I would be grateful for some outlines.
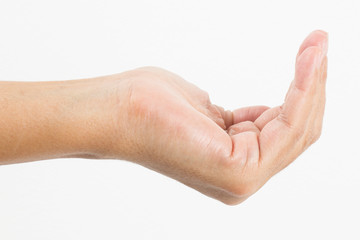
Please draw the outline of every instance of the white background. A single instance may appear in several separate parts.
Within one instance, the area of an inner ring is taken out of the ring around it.
[[[273,106],[281,104],[294,73],[294,61],[298,47],[307,34],[316,29],[323,29],[329,32],[329,68],[327,92],[327,104],[322,137],[291,165],[273,178],[258,192],[241,205],[230,207],[207,197],[173,180],[139,166],[124,161],[114,160],[63,159],[4,166],[0,167],[0,240],[25,239],[282,239],[360,239],[360,159],[359,155],[360,49],[360,1],[303,0],[299,1],[197,1],[193,0],[111,1],[64,0],[60,1],[30,1],[0,0],[0,80],[40,81],[72,79],[110,74],[148,65],[163,67],[182,76],[210,93],[212,101],[229,109],[251,105],[263,104]]]

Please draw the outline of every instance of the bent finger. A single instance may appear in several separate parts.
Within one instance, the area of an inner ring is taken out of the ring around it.
[[[274,119],[279,115],[281,110],[280,106],[278,106],[273,108],[272,108],[265,111],[261,116],[256,119],[254,123],[260,131],[262,130],[267,123]]]
[[[240,122],[246,121],[250,121],[254,122],[262,113],[269,109],[271,109],[267,106],[253,106],[249,107],[246,107],[237,109],[233,111],[233,124],[236,124]]]
[[[250,131],[255,132],[258,136],[260,132],[260,131],[253,122],[249,121],[244,121],[246,122],[241,122],[233,125],[229,127],[229,128],[227,131],[230,136],[232,136],[242,132]]]

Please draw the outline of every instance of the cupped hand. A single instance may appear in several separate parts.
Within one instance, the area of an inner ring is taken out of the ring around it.
[[[121,74],[125,88],[119,91],[118,109],[115,129],[112,135],[111,153],[109,157],[126,159],[137,163],[173,178],[209,196],[231,205],[240,203],[259,189],[270,178],[289,164],[319,138],[321,132],[325,101],[325,84],[327,69],[327,34],[322,31],[314,31],[303,41],[296,58],[295,76],[290,86],[283,105],[272,108],[261,106],[246,107],[227,112],[222,108],[211,103],[208,94],[175,74],[158,68],[149,67],[137,69]]]

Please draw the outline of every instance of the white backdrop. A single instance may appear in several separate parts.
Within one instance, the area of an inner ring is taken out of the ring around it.
[[[0,166],[0,240],[25,239],[235,239],[359,239],[360,189],[359,123],[360,81],[360,6],[357,0],[330,1],[326,0],[276,1],[198,1],[192,0],[112,1],[66,0],[58,1],[34,0],[30,1],[0,0],[0,80],[40,81],[72,79],[110,74],[148,65],[163,67],[182,76],[210,93],[212,101],[229,109],[250,105],[263,104],[273,106],[281,104],[294,73],[295,56],[300,43],[312,30],[321,29],[329,31],[329,68],[327,92],[327,104],[322,138],[291,165],[273,178],[258,192],[241,205],[230,207],[207,197],[173,180],[139,166],[124,161],[112,160],[62,159],[4,166]]]

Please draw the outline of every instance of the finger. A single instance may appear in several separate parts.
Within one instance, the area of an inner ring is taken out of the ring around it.
[[[324,84],[322,80],[325,76],[326,79],[327,60],[326,56],[322,62],[320,67],[318,76],[314,84],[314,88],[317,91],[313,94],[314,96],[312,109],[307,121],[305,129],[302,132],[300,129],[300,133],[302,133],[302,137],[298,136],[294,138],[297,139],[294,149],[297,149],[293,158],[287,160],[282,162],[279,166],[276,172],[280,171],[286,167],[299,155],[304,151],[320,137],[324,112],[325,104],[325,88]]]
[[[265,126],[260,134],[260,148],[261,152],[260,156],[264,159],[270,159],[271,168],[277,169],[281,169],[286,166],[296,158],[304,149],[303,138],[305,133],[307,132],[308,122],[314,122],[314,119],[310,119],[313,108],[317,106],[319,93],[318,95],[319,88],[316,86],[320,78],[320,66],[325,54],[327,50],[326,41],[327,43],[327,36],[323,34],[323,38],[319,38],[319,35],[315,34],[315,38],[323,43],[315,42],[309,37],[306,39],[310,42],[316,43],[315,46],[309,46],[301,52],[297,59],[296,64],[295,79],[288,92],[287,98],[285,102],[281,107],[281,111],[279,115]],[[323,45],[323,48],[318,47]]]
[[[212,105],[215,106],[216,110],[221,114],[221,116],[223,123],[224,127],[222,128],[226,129],[233,124],[233,115],[231,111],[229,110],[224,110],[224,108],[214,104]]]
[[[240,122],[246,121],[250,121],[254,122],[262,113],[269,109],[269,107],[267,106],[253,106],[249,107],[246,107],[237,109],[233,111],[233,124],[236,124]]]
[[[255,122],[248,121],[244,121],[246,122],[241,122],[233,125],[229,127],[229,128],[227,131],[230,136],[232,136],[242,132],[250,131],[255,133],[258,135],[260,134],[260,130],[258,129],[254,123]]]
[[[259,146],[258,137],[256,133],[251,131],[246,131],[248,132],[243,132],[236,134],[232,136],[231,137],[233,145],[233,151],[231,156],[233,160],[239,161],[242,166],[253,167],[258,166],[259,154]]]
[[[296,65],[296,69],[295,78],[292,82],[286,97],[284,106],[288,101],[288,96],[291,92],[295,91],[294,89],[302,90],[306,89],[311,81],[306,81],[306,78],[300,74],[308,74],[302,69],[309,70],[309,66],[305,64],[308,62],[304,58],[309,55],[306,54],[305,51],[311,51],[312,48],[317,47],[322,53],[321,57],[316,60],[319,61],[315,64],[319,67],[326,55],[328,50],[328,37],[326,32],[320,30],[316,30],[311,33],[303,42],[300,47],[298,53],[296,60],[297,64]],[[322,86],[318,87],[319,81],[313,81],[312,86],[314,91],[313,94],[310,94],[313,98],[318,99],[318,95],[321,94],[323,88]],[[312,107],[310,111],[319,110],[317,106],[319,106],[319,101],[315,101],[317,102],[312,103]],[[312,80],[320,79],[315,77],[313,77]],[[322,72],[322,67],[318,72]],[[291,102],[287,104],[291,106]]]
[[[274,119],[280,114],[280,110],[281,110],[280,106],[277,107],[269,109],[264,112],[256,119],[254,123],[260,131],[262,130],[267,123]]]
[[[268,109],[270,108],[266,106],[255,106],[240,108],[233,111],[228,110],[224,110],[224,108],[213,104],[217,109],[219,111],[226,126],[226,129],[235,124],[246,121],[255,121],[262,113]]]
[[[324,49],[324,52],[327,52],[327,41],[324,41],[324,38],[328,39],[327,38],[327,33],[321,30],[316,30],[314,31],[308,35],[308,37],[304,40],[299,48],[296,58],[297,60],[301,54],[302,54],[304,50],[308,48],[308,47],[315,46],[319,47],[320,49]],[[291,85],[289,89],[289,90],[293,88],[292,87],[294,83],[294,81],[292,81]],[[289,91],[288,91],[286,95],[285,100],[286,101]]]

